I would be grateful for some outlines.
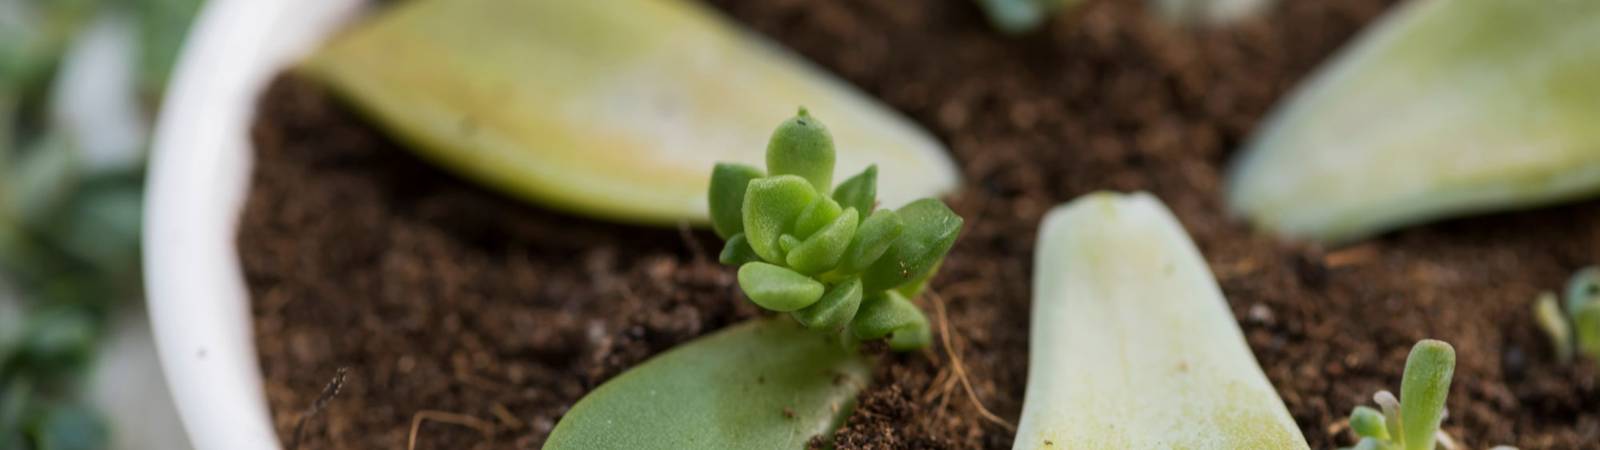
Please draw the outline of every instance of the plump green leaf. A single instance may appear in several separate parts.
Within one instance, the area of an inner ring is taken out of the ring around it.
[[[746,264],[739,269],[737,277],[741,288],[752,301],[769,310],[784,312],[800,310],[817,302],[824,292],[825,287],[821,282],[787,268],[762,262],[752,262]]]
[[[1375,438],[1383,440],[1390,439],[1382,413],[1368,406],[1357,406],[1352,413],[1350,419],[1350,425],[1353,430],[1358,436]]]
[[[1172,213],[1150,194],[1094,193],[1052,210],[1043,220],[1035,248],[1027,387],[1014,447],[1018,450],[1203,449],[1309,449],[1301,431],[1256,361],[1205,260]]]
[[[610,380],[584,397],[562,418],[545,445],[546,450],[599,449],[803,449],[813,436],[830,434],[851,411],[856,393],[869,381],[870,363],[853,348],[840,345],[833,337],[808,331],[787,319],[763,319],[741,324],[677,347],[647,361]]]
[[[724,248],[719,256],[719,262],[725,265],[738,267],[750,262],[760,261],[760,257],[751,249],[743,232],[732,236],[726,242]]]
[[[1259,226],[1289,237],[1344,243],[1407,225],[1475,213],[1524,208],[1588,198],[1600,191],[1600,108],[1600,1],[1449,0],[1408,2],[1372,26],[1275,111],[1243,152],[1229,178],[1229,206]]]
[[[838,215],[832,223],[809,237],[804,242],[787,253],[786,258],[788,266],[803,273],[817,274],[834,268],[843,256],[856,232],[860,217],[853,207]]]
[[[1444,417],[1445,404],[1452,378],[1455,364],[1455,350],[1447,343],[1435,340],[1422,340],[1415,345],[1407,359],[1402,381],[1400,404],[1401,428],[1403,441],[1407,450],[1434,450],[1436,433]]]
[[[825,196],[819,196],[816,201],[806,207],[795,221],[794,234],[801,238],[807,238],[819,230],[833,222],[843,211],[839,203]]]
[[[787,253],[800,246],[804,241],[790,234],[785,234],[781,236],[780,235],[779,246],[783,253],[786,261],[787,258]]]
[[[854,208],[862,214],[867,215],[873,213],[876,203],[877,175],[878,171],[877,164],[868,166],[864,171],[848,179],[836,187],[831,198],[845,208]]]
[[[1600,360],[1600,303],[1590,303],[1580,308],[1572,313],[1574,333],[1577,350],[1592,359]]]
[[[731,163],[718,163],[714,166],[708,191],[708,202],[713,228],[720,238],[727,239],[734,235],[744,231],[743,207],[744,200],[750,181],[765,176],[760,169],[748,165]]]
[[[781,175],[753,180],[749,183],[743,207],[744,231],[752,249],[765,260],[774,263],[783,263],[783,252],[779,242],[780,238],[791,231],[791,227],[803,210],[819,197],[817,193],[803,178],[791,175]]]
[[[783,122],[773,133],[768,145],[766,156],[767,168],[775,175],[790,174],[799,176],[809,181],[818,192],[825,193],[831,189],[835,162],[835,151],[832,135],[823,123],[810,115],[805,108],[801,108],[795,116]]]
[[[1566,289],[1566,310],[1570,314],[1577,311],[1587,304],[1594,303],[1600,303],[1600,267],[1591,266],[1580,269],[1569,278]]]
[[[890,345],[893,350],[902,351],[925,347],[932,339],[926,316],[912,303],[894,291],[869,292],[863,298],[858,313],[850,324],[852,335],[859,340],[873,340],[891,336]]]
[[[859,273],[865,270],[878,260],[902,234],[905,225],[898,214],[891,210],[878,210],[862,222],[845,253],[838,270],[843,273]]]
[[[792,314],[793,318],[805,327],[815,330],[835,330],[840,329],[847,324],[856,314],[861,304],[863,295],[862,286],[858,278],[851,278],[831,287],[818,302],[806,308]]]
[[[941,202],[935,199],[922,199],[904,206],[896,211],[904,223],[903,233],[885,253],[864,272],[863,281],[867,291],[890,289],[918,280],[934,268],[953,245],[963,225],[963,220]]]

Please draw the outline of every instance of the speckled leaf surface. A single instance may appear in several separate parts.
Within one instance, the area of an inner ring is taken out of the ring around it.
[[[343,34],[304,64],[303,72],[332,85],[336,91],[427,158],[498,189],[550,207],[613,220],[652,224],[707,221],[708,171],[718,161],[761,165],[771,127],[802,106],[829,121],[834,138],[849,145],[836,162],[841,173],[856,173],[878,162],[879,197],[891,206],[952,191],[959,177],[944,148],[909,121],[759,36],[738,28],[696,2],[673,0],[416,0],[404,2]]]
[[[1600,194],[1600,2],[1585,0],[1414,0],[1382,19],[1275,111],[1233,169],[1228,193],[1231,207],[1259,226],[1289,236],[1337,243],[1357,239],[1410,224],[1472,213],[1527,208]]]

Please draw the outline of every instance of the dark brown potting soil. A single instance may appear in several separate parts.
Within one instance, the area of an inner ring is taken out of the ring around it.
[[[1276,100],[1388,5],[1386,0],[1283,1],[1269,16],[1221,30],[1184,30],[1154,20],[1134,1],[1091,0],[1031,37],[1007,38],[989,29],[970,1],[840,0],[715,1],[728,14],[824,66],[922,124],[949,145],[965,176],[965,189],[949,200],[969,225],[933,286],[946,305],[951,345],[965,363],[976,398],[1006,421],[1016,422],[1025,385],[1032,248],[1038,219],[1052,206],[1093,190],[1151,190],[1175,211],[1205,253],[1258,359],[1315,449],[1351,444],[1343,416],[1378,389],[1397,389],[1405,355],[1414,341],[1428,336],[1453,343],[1460,355],[1445,428],[1473,449],[1511,443],[1525,449],[1600,448],[1600,373],[1593,364],[1557,365],[1529,315],[1537,291],[1558,288],[1575,268],[1600,261],[1600,202],[1452,221],[1401,231],[1353,247],[1328,249],[1282,243],[1227,216],[1219,193],[1228,160]],[[738,295],[731,270],[708,260],[721,246],[709,233],[609,225],[549,212],[485,191],[420,162],[308,82],[281,78],[264,98],[254,136],[259,156],[238,243],[251,292],[260,360],[277,429],[285,441],[340,367],[350,369],[342,391],[306,423],[301,448],[404,448],[415,426],[416,448],[537,448],[566,408],[598,382],[668,347],[759,313]],[[943,344],[923,352],[889,356],[836,441],[840,448],[1010,448],[1011,431],[982,417],[955,378]],[[919,302],[940,326],[932,298]]]

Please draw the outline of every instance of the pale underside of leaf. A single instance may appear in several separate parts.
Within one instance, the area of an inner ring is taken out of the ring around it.
[[[1233,169],[1228,193],[1231,207],[1258,225],[1293,238],[1345,242],[1411,224],[1472,213],[1533,207],[1600,194],[1600,87],[1600,1],[1413,0],[1381,20],[1276,110]]]
[[[1258,366],[1203,258],[1174,217],[1158,200],[1147,194],[1094,193],[1056,209],[1045,218],[1036,252],[1028,386],[1015,449],[1272,449],[1309,448],[1287,410]]]
[[[403,3],[338,38],[304,65],[305,72],[323,81],[429,159],[509,193],[559,209],[628,222],[668,224],[686,220],[702,224],[707,218],[707,174],[717,161],[762,165],[769,131],[802,106],[827,123],[839,145],[837,173],[857,173],[873,162],[880,163],[879,193],[886,205],[895,205],[953,190],[960,180],[943,146],[904,118],[762,38],[739,28],[694,2],[673,0],[558,1],[554,0],[419,0]]]
[[[787,318],[767,318],[744,323],[674,348],[612,379],[583,398],[563,417],[543,449],[803,449],[811,437],[832,432],[852,408],[855,396],[870,376],[870,362],[853,348],[842,345],[831,336],[806,330]]]

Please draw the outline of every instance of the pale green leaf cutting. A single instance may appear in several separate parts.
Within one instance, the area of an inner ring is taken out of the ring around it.
[[[672,349],[612,379],[584,397],[563,417],[546,442],[545,450],[596,449],[802,449],[813,436],[830,434],[852,409],[855,396],[869,380],[870,362],[853,348],[840,345],[832,336],[811,332],[786,319],[762,319],[738,325]]]
[[[1231,207],[1258,225],[1289,237],[1339,243],[1357,239],[1403,226],[1471,213],[1527,208],[1592,196],[1600,191],[1600,12],[1600,2],[1584,0],[1519,1],[1509,0],[1413,0],[1382,19],[1275,111],[1233,169],[1228,194]]]
[[[1155,198],[1146,194],[1096,193],[1080,198],[1047,214],[1036,246],[1028,385],[1014,449],[1308,449],[1308,444],[1254,358],[1202,256],[1172,214]]]
[[[555,0],[415,0],[401,3],[340,36],[304,64],[304,72],[328,84],[420,154],[448,168],[506,192],[548,206],[602,218],[648,224],[675,224],[682,220],[705,222],[708,216],[706,170],[719,160],[761,166],[771,128],[804,104],[814,116],[828,117],[833,139],[850,143],[850,151],[838,154],[837,169],[854,174],[876,161],[881,166],[879,194],[888,205],[946,193],[958,185],[958,173],[941,145],[906,119],[753,33],[738,28],[694,1],[670,0],[559,1]]]

